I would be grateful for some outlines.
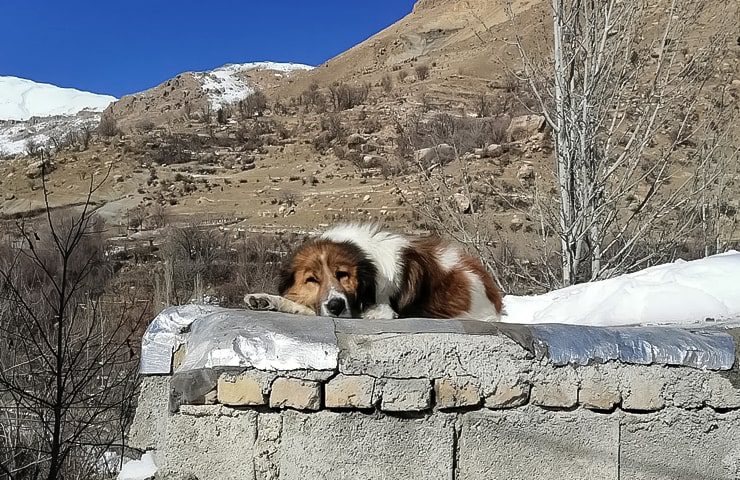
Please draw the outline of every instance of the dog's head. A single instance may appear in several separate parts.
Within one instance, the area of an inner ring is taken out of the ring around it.
[[[339,317],[359,317],[363,309],[375,302],[375,285],[376,267],[356,245],[350,242],[337,242],[321,239],[312,241],[299,248],[288,262],[283,271],[279,286],[280,295],[290,300],[313,309],[317,315]]]

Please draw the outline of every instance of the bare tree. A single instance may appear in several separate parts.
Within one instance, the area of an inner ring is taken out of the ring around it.
[[[140,318],[132,319],[128,301],[120,300],[112,306],[102,287],[109,276],[102,241],[102,223],[93,211],[91,197],[100,186],[91,180],[89,194],[82,210],[69,216],[57,217],[50,211],[45,181],[46,216],[40,228],[18,222],[15,242],[1,249],[0,268],[0,477],[12,479],[43,478],[92,478],[96,473],[96,462],[108,448],[123,445],[123,435],[132,410],[136,385],[136,360],[133,350],[135,329]]]
[[[44,150],[43,145],[33,139],[34,138],[29,138],[25,143],[25,154],[34,158],[41,156]]]
[[[393,89],[393,82],[392,77],[388,74],[386,74],[382,77],[381,82],[381,86],[383,90],[386,94],[391,93]]]
[[[336,112],[349,109],[362,104],[366,101],[370,92],[370,88],[369,84],[365,83],[358,85],[349,85],[345,83],[336,82],[330,86],[330,93],[335,113]]]
[[[416,145],[447,143],[455,149],[453,160],[438,158],[426,163],[417,158],[415,174],[405,174],[403,182],[396,185],[406,204],[412,205],[422,227],[441,234],[462,244],[481,260],[503,290],[509,293],[523,294],[536,293],[551,289],[555,284],[552,268],[554,253],[547,231],[541,228],[535,232],[530,244],[525,245],[514,243],[509,235],[497,221],[495,213],[491,211],[492,204],[504,204],[508,211],[516,211],[525,216],[533,204],[530,194],[507,190],[497,183],[493,177],[479,175],[480,166],[461,153],[469,144],[470,122],[480,119],[456,119],[462,123],[453,127],[448,125],[452,119],[444,115],[441,119],[435,116],[425,124],[412,115],[407,127],[397,126],[399,144]],[[420,197],[407,196],[403,193],[412,177],[420,184]],[[496,128],[497,136],[502,134]]]
[[[201,121],[207,125],[211,125],[213,115],[213,111],[212,107],[210,103],[207,103],[202,106],[200,114]]]
[[[93,128],[89,124],[85,123],[79,129],[77,133],[78,142],[80,145],[83,151],[88,149],[90,143],[92,139]]]
[[[267,96],[260,90],[255,90],[252,94],[239,102],[239,109],[243,116],[249,118],[253,117],[256,115],[260,117],[267,108]]]
[[[102,115],[99,124],[97,128],[99,135],[106,137],[112,137],[118,135],[120,132],[115,117],[111,114],[107,113]]]
[[[560,239],[563,285],[606,277],[663,260],[697,227],[692,206],[703,191],[715,185],[721,171],[701,182],[694,181],[731,141],[723,131],[734,122],[729,109],[715,108],[705,100],[707,95],[720,95],[710,81],[716,73],[729,38],[728,19],[737,18],[737,4],[730,2],[707,2],[703,0],[670,0],[653,4],[639,0],[607,0],[599,3],[588,0],[552,0],[552,42],[550,51],[540,55],[528,50],[522,37],[515,40],[523,61],[525,77],[553,134],[556,170],[555,175],[559,202],[556,210],[543,206],[546,221],[554,226]],[[718,33],[695,45],[699,22],[715,24]],[[709,12],[715,12],[716,18],[705,18]]]
[[[170,227],[167,237],[167,241],[162,247],[162,258],[164,262],[163,283],[166,287],[160,295],[168,305],[186,303],[193,299],[202,302],[204,289],[212,286],[229,275],[230,265],[226,258],[229,238],[217,230],[195,226],[179,228]]]
[[[65,148],[64,139],[64,135],[55,131],[48,134],[47,148],[54,151],[55,153],[59,152]]]

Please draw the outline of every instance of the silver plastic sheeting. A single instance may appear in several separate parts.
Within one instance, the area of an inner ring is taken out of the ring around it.
[[[210,314],[202,316],[192,323],[187,342],[185,357],[177,372],[203,368],[222,367],[251,367],[263,370],[331,370],[337,368],[339,352],[332,318],[310,317],[244,310],[219,309]]]
[[[319,370],[336,369],[338,362],[338,349],[332,319],[230,309],[203,305],[185,305],[165,309],[150,324],[143,338],[140,373],[147,375],[172,373],[172,353],[182,344],[186,344],[186,356],[177,371],[216,367],[252,367],[264,370],[287,370],[306,369]]]
[[[730,370],[735,362],[735,345],[732,337],[721,328],[685,328],[674,326],[597,327],[554,324],[523,325],[469,321],[428,319],[405,319],[381,321],[311,317],[196,305],[167,308],[155,318],[143,338],[140,374],[170,374],[172,369],[172,353],[180,344],[187,343],[186,354],[178,372],[216,367],[251,367],[265,370],[333,370],[337,368],[339,351],[335,332],[350,335],[378,335],[392,333],[451,333],[473,335],[505,335],[539,358],[544,358],[556,365],[583,365],[616,361],[629,364],[656,364],[682,366],[711,370]]]
[[[143,337],[140,367],[140,374],[171,374],[173,351],[186,340],[184,334],[188,330],[191,324],[197,319],[223,309],[218,307],[203,305],[185,305],[167,308],[157,315],[148,327]]]
[[[699,369],[714,370],[730,370],[735,362],[735,346],[732,336],[720,330],[693,330],[676,327],[592,327],[551,324],[531,325],[534,353],[538,358],[547,357],[554,365],[601,363],[615,360],[631,364],[657,364],[694,367]]]
[[[702,329],[673,326],[646,326],[598,327],[556,324],[541,324],[529,325],[461,320],[413,319],[383,320],[370,322],[350,319],[336,319],[337,333],[368,335],[388,333],[421,334],[428,333],[446,333],[476,335],[505,335],[540,358],[546,358],[556,365],[602,363],[618,360],[624,363],[639,364],[656,364],[684,366],[710,370],[726,370],[732,368],[735,358],[735,345],[732,337],[723,330],[727,325]]]

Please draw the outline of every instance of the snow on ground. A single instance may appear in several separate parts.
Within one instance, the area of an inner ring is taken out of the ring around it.
[[[202,87],[210,99],[212,108],[217,109],[224,105],[232,104],[254,93],[254,88],[239,77],[238,73],[250,70],[271,70],[286,73],[298,70],[309,70],[313,68],[307,65],[292,63],[259,62],[240,64],[228,64],[224,66],[210,71],[193,73],[201,81]]]
[[[688,262],[682,261],[656,266],[634,273],[601,281],[576,285],[536,296],[506,296],[504,300],[505,308],[504,322],[531,324],[538,323],[559,323],[600,326],[643,324],[687,324],[702,323],[708,320],[723,322],[740,321],[740,252],[731,251],[726,253]]]
[[[45,117],[59,115],[73,115],[84,110],[101,112],[112,102],[116,100],[113,96],[101,95],[70,88],[63,88],[53,85],[10,76],[0,76],[0,120],[26,120],[32,117]]]
[[[142,455],[141,460],[130,460],[123,465],[117,477],[118,480],[145,480],[154,477],[158,469],[155,463],[154,454],[151,452],[147,452]]]
[[[100,114],[93,112],[81,112],[73,116],[60,116],[41,118],[37,118],[32,121],[0,121],[0,155],[12,155],[23,153],[26,149],[26,144],[29,139],[40,145],[45,145],[52,135],[61,137],[70,132],[81,128],[86,125],[94,129],[100,121]]]

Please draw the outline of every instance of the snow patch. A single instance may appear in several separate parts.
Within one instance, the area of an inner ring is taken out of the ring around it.
[[[726,253],[688,262],[681,260],[606,280],[576,285],[535,296],[517,296],[509,295],[504,298],[505,313],[501,321],[522,324],[559,323],[598,326],[608,326],[646,324],[696,324],[708,321],[725,322],[740,321],[740,252],[731,251]]]
[[[238,76],[239,73],[251,70],[270,70],[278,72],[287,73],[299,70],[309,70],[313,67],[307,65],[292,63],[262,62],[254,62],[242,64],[228,64],[224,66],[210,71],[193,73],[195,77],[200,80],[202,88],[209,97],[212,108],[217,109],[224,105],[232,104],[241,100],[254,93],[256,89]]]
[[[47,145],[51,135],[61,138],[65,135],[84,127],[95,128],[99,123],[101,114],[93,112],[81,112],[74,116],[60,116],[41,118],[37,118],[32,121],[0,121],[0,155],[14,155],[26,152],[26,143],[30,140],[39,145]]]
[[[158,469],[155,463],[155,460],[153,452],[147,452],[142,455],[141,460],[130,460],[123,465],[117,477],[118,480],[145,480],[154,477]]]
[[[60,115],[73,115],[84,110],[98,112],[102,111],[112,102],[117,100],[114,96],[101,95],[70,88],[63,88],[44,83],[39,83],[29,80],[11,76],[0,76],[0,120],[27,120],[32,117],[46,117]]]

